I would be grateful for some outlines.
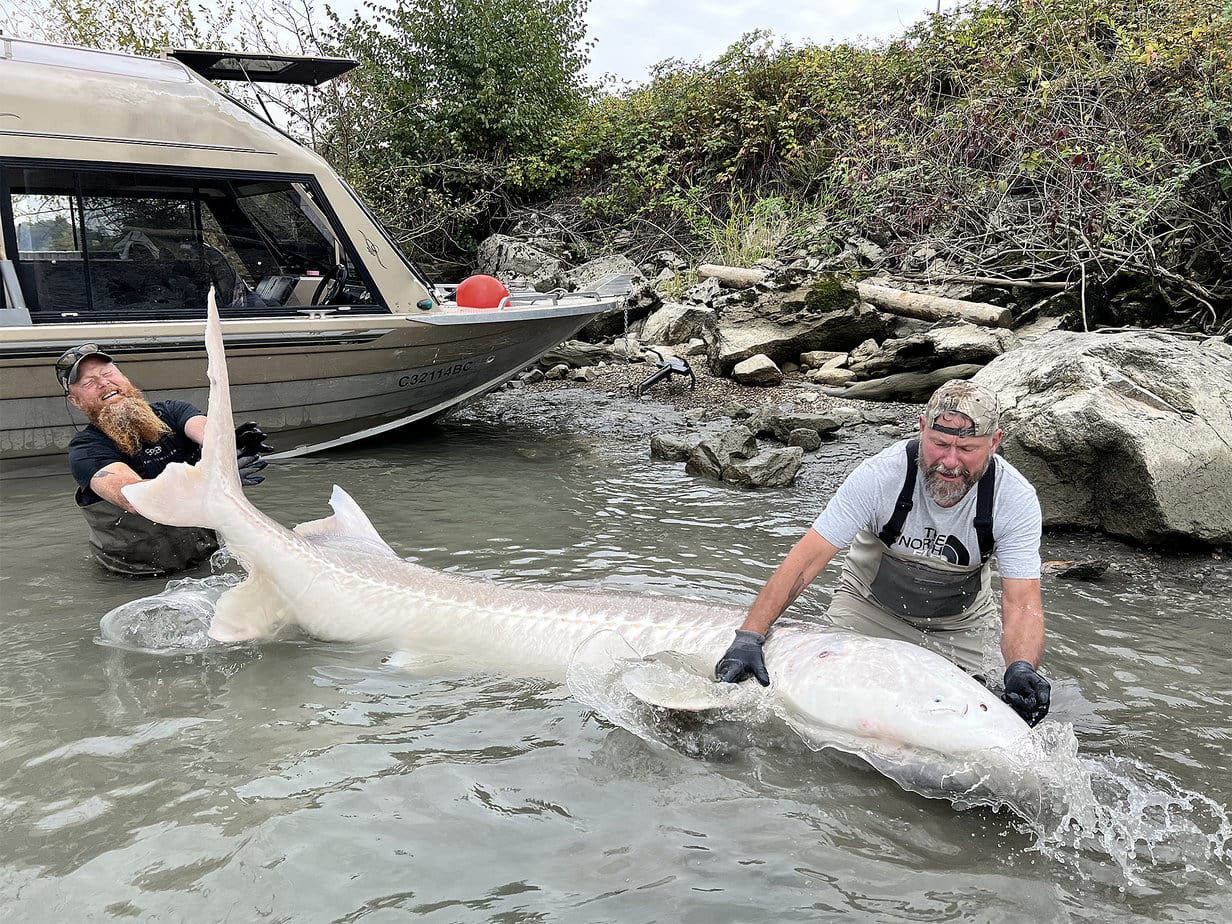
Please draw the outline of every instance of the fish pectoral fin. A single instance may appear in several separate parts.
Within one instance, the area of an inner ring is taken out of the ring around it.
[[[219,642],[237,642],[268,637],[289,620],[289,612],[280,593],[272,582],[258,575],[252,574],[240,585],[225,592],[217,601],[208,632],[209,637]]]
[[[624,671],[621,676],[622,684],[629,693],[642,702],[655,707],[680,711],[699,712],[736,707],[744,699],[742,685],[719,683],[713,678],[713,663],[705,656],[664,650],[648,656]]]

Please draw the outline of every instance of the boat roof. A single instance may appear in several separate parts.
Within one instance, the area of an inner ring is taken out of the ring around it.
[[[210,80],[231,80],[309,86],[316,87],[349,71],[358,66],[358,61],[344,58],[304,56],[197,49],[177,49],[167,52],[168,57],[178,60],[197,73]]]

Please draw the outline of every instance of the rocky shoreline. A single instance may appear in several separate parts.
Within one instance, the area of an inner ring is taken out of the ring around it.
[[[828,433],[841,427],[871,426],[897,438],[915,431],[921,405],[938,385],[951,378],[972,378],[999,395],[1006,437],[1000,451],[1037,487],[1047,526],[1098,530],[1112,536],[1162,548],[1231,546],[1232,533],[1232,336],[1140,329],[1089,329],[1085,315],[1049,315],[1014,300],[1012,287],[913,286],[869,276],[877,257],[855,246],[827,262],[808,257],[747,267],[708,266],[689,272],[668,252],[639,267],[617,254],[573,266],[542,241],[523,242],[498,235],[480,247],[481,269],[510,283],[541,292],[598,290],[618,279],[628,295],[506,387],[566,388],[579,384],[629,398],[640,383],[650,397],[688,414],[696,432],[664,433],[653,450],[664,458],[685,459],[690,471],[747,487],[790,484],[804,459]]]

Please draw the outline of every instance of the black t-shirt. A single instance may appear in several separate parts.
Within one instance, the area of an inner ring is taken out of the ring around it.
[[[102,500],[90,487],[90,481],[99,470],[115,462],[124,462],[144,479],[154,478],[171,462],[196,463],[200,458],[202,448],[185,434],[185,425],[191,418],[202,415],[201,411],[188,402],[172,400],[153,403],[151,407],[156,415],[173,429],[156,444],[142,444],[135,456],[125,456],[112,440],[92,423],[77,433],[70,442],[68,453],[71,471],[79,486],[76,496],[78,506],[84,507]]]

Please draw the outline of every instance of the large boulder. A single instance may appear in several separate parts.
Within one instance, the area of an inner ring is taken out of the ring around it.
[[[644,341],[651,344],[674,345],[684,344],[693,339],[714,339],[715,315],[714,310],[703,306],[667,303],[647,317],[641,336]]]
[[[729,375],[736,364],[760,353],[777,362],[793,362],[804,352],[815,350],[847,351],[866,339],[884,340],[891,327],[885,315],[860,301],[853,286],[827,276],[784,290],[767,290],[762,285],[743,292],[719,308],[718,349],[712,365],[719,375]]]
[[[652,283],[628,257],[618,254],[614,254],[593,259],[565,273],[565,286],[571,291],[594,291],[614,279],[627,282],[629,290],[626,296],[617,299],[617,304],[587,323],[578,334],[579,339],[596,342],[624,335],[626,322],[630,325],[644,317],[662,302]]]
[[[853,358],[849,365],[859,378],[875,378],[895,373],[922,371],[963,364],[983,364],[1017,345],[1017,337],[1005,328],[992,328],[963,321],[946,321],[931,326],[926,330],[903,337],[888,338],[873,352]]]
[[[1045,524],[1087,527],[1150,544],[1165,544],[1184,538],[1212,545],[1232,543],[1232,347],[1217,340],[1198,342],[1152,332],[1089,334],[1056,331],[992,361],[974,379],[997,393],[1003,405],[1004,455],[1031,480],[1040,495]]]
[[[477,261],[479,272],[499,278],[511,288],[532,288],[540,292],[547,292],[565,286],[567,263],[560,253],[550,251],[539,244],[525,241],[504,234],[495,234],[482,241],[478,248]]]

